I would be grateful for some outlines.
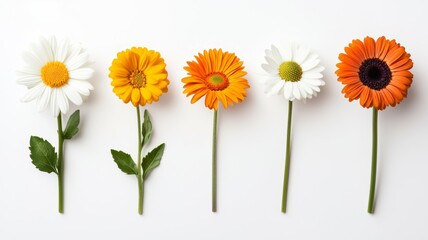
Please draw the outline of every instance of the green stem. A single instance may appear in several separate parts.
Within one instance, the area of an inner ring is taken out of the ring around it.
[[[142,161],[141,155],[142,151],[142,137],[141,122],[140,111],[139,106],[136,107],[137,113],[138,133],[138,156],[137,165],[138,173],[137,171],[138,187],[139,196],[138,199],[138,212],[141,216],[143,212],[143,203],[144,191],[142,171],[142,165],[141,167]]]
[[[58,172],[57,174],[58,178],[58,209],[59,213],[63,213],[64,212],[63,201],[63,154],[63,145],[64,141],[62,125],[62,119],[61,114],[60,112],[57,118],[58,130],[58,160],[57,164]]]
[[[290,140],[291,130],[292,110],[292,101],[289,101],[288,108],[288,118],[287,131],[286,150],[285,167],[284,172],[283,189],[282,202],[282,206],[281,210],[284,214],[286,211],[287,200],[288,188],[289,177],[290,161]]]
[[[217,210],[217,117],[218,111],[214,110],[213,122],[213,126],[212,147],[212,212],[216,212]]]
[[[376,182],[377,162],[377,143],[378,139],[377,135],[378,131],[378,111],[374,106],[373,109],[373,115],[372,142],[372,159],[371,172],[370,191],[368,207],[368,213],[374,213],[374,204],[375,188]]]

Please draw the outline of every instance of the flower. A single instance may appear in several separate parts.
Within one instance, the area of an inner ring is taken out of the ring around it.
[[[266,87],[265,91],[269,96],[277,94],[281,94],[288,100],[292,101],[296,99],[301,100],[310,99],[320,91],[319,87],[325,85],[325,83],[322,79],[323,75],[321,73],[325,68],[319,64],[320,62],[318,55],[310,52],[308,48],[300,46],[296,44],[288,44],[282,53],[278,49],[275,45],[271,45],[271,49],[265,49],[265,59],[268,64],[262,64],[262,68],[269,74],[269,78],[265,82]]]
[[[372,37],[366,37],[364,41],[358,40],[354,40],[345,48],[345,52],[338,55],[341,62],[337,64],[338,69],[336,73],[338,77],[338,81],[345,85],[342,91],[350,101],[359,99],[362,106],[366,108],[374,107],[379,110],[383,110],[388,106],[394,106],[402,101],[407,95],[407,91],[412,82],[413,74],[409,71],[413,65],[410,55],[406,52],[404,47],[399,44],[394,40],[388,40],[383,36],[375,41]]]
[[[68,40],[58,41],[54,36],[48,39],[41,37],[39,42],[32,44],[30,50],[23,53],[23,59],[26,65],[17,71],[18,76],[17,83],[26,86],[29,90],[22,99],[25,103],[36,99],[39,112],[49,106],[52,114],[56,117],[61,113],[67,113],[69,109],[69,100],[76,105],[83,104],[82,96],[88,96],[93,87],[87,80],[91,78],[94,70],[86,66],[90,63],[89,54],[85,51],[80,44],[71,44]]]
[[[189,76],[182,79],[185,89],[183,92],[188,96],[193,95],[191,102],[192,104],[199,100],[201,97],[205,96],[205,104],[207,108],[218,110],[219,100],[225,109],[230,105],[241,102],[246,96],[246,89],[250,87],[247,80],[243,77],[247,74],[243,70],[244,68],[243,63],[234,53],[224,52],[220,49],[211,49],[209,50],[204,50],[203,54],[199,53],[196,57],[197,62],[189,60],[184,68],[188,73]]]
[[[143,106],[148,103],[150,104],[154,101],[158,101],[160,96],[168,91],[169,80],[167,78],[168,74],[165,68],[166,65],[159,52],[140,47],[132,47],[132,48],[118,53],[117,58],[113,60],[111,67],[109,68],[110,72],[109,76],[112,80],[113,92],[127,104],[130,100],[134,106],[140,105]]]

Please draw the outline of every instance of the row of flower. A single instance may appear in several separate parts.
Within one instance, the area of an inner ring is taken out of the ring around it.
[[[35,136],[30,137],[30,156],[34,165],[41,171],[57,174],[59,187],[59,212],[63,214],[63,149],[64,141],[72,138],[79,132],[80,114],[78,110],[71,114],[64,129],[62,115],[68,113],[70,102],[80,106],[93,88],[89,81],[93,74],[89,53],[79,44],[71,43],[67,40],[59,41],[54,37],[47,39],[41,38],[39,42],[32,44],[29,51],[24,52],[23,59],[26,64],[18,70],[18,83],[26,86],[29,90],[23,98],[23,102],[36,101],[39,111],[49,108],[53,116],[57,117],[58,131],[58,151],[45,139]],[[410,70],[414,64],[404,47],[395,41],[381,37],[376,40],[367,36],[363,41],[354,39],[340,54],[336,72],[338,79],[344,86],[342,92],[349,101],[359,100],[362,107],[373,109],[373,131],[372,166],[368,210],[369,214],[374,212],[374,198],[376,179],[377,153],[377,121],[378,111],[399,104],[407,95],[413,76]],[[140,47],[133,47],[118,53],[109,70],[114,93],[125,103],[131,103],[136,108],[138,129],[138,146],[136,160],[123,151],[111,150],[112,158],[124,173],[136,176],[138,183],[138,213],[142,214],[143,207],[144,183],[153,169],[159,166],[165,147],[164,142],[142,157],[143,149],[150,140],[153,130],[148,110],[144,111],[143,121],[141,121],[140,107],[158,101],[161,96],[168,91],[169,80],[165,62],[159,52]],[[191,97],[191,104],[204,97],[205,106],[213,111],[212,188],[212,212],[217,211],[217,115],[221,104],[224,109],[244,100],[246,96],[246,89],[250,87],[247,81],[243,63],[235,54],[219,49],[209,49],[197,54],[194,61],[188,61],[184,68],[188,75],[182,79],[184,86],[184,94]],[[290,141],[293,101],[310,99],[317,94],[325,83],[322,79],[324,68],[320,63],[319,56],[305,47],[292,43],[280,49],[273,45],[265,51],[265,62],[260,66],[268,73],[264,83],[268,95],[283,95],[288,102],[288,119],[282,204],[281,210],[285,213],[286,208],[290,161]]]

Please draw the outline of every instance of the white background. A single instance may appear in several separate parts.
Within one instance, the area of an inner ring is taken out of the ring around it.
[[[299,239],[427,239],[428,193],[427,155],[428,117],[427,73],[428,39],[425,25],[428,21],[424,1],[376,1],[370,0],[348,1],[272,1],[225,1],[122,0],[118,1],[29,1],[2,0],[0,14],[1,123],[0,128],[0,239]],[[41,136],[56,144],[56,120],[47,112],[36,112],[35,103],[24,104],[19,101],[27,89],[15,83],[15,71],[22,62],[19,54],[40,36],[55,35],[82,42],[94,59],[95,76],[91,81],[95,88],[87,102],[81,106],[81,130],[78,137],[66,143],[65,168],[65,215],[57,214],[57,181],[55,176],[40,172],[31,164],[28,147],[30,134]],[[414,79],[407,98],[399,106],[379,112],[379,171],[376,212],[370,216],[366,211],[369,187],[371,146],[371,110],[363,109],[358,102],[349,103],[341,93],[342,87],[334,73],[338,55],[351,40],[367,36],[395,38],[412,54]],[[132,46],[144,46],[161,52],[166,62],[170,81],[169,92],[156,103],[147,107],[151,113],[155,131],[150,147],[165,141],[166,149],[160,168],[156,168],[145,185],[144,216],[137,215],[137,183],[134,177],[123,174],[111,159],[110,148],[123,150],[135,156],[137,144],[135,108],[122,103],[112,92],[108,69],[116,53]],[[234,52],[244,61],[250,86],[246,101],[219,113],[218,213],[211,213],[211,147],[212,113],[200,102],[192,105],[182,92],[181,78],[186,74],[182,67],[199,51],[215,47]],[[281,96],[266,98],[261,81],[264,49],[282,40],[295,40],[308,46],[318,53],[325,68],[326,85],[315,100],[294,104],[291,169],[288,210],[284,216],[280,211],[285,145],[287,103]]]

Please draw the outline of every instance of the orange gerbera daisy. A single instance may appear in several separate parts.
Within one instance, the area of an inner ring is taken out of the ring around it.
[[[345,52],[338,55],[341,62],[337,64],[338,69],[336,73],[338,76],[338,81],[345,85],[342,91],[350,101],[359,99],[362,106],[366,108],[374,107],[379,110],[383,110],[388,106],[394,106],[402,101],[407,96],[407,92],[412,82],[413,75],[409,70],[414,66],[409,54],[404,50],[406,49],[394,40],[388,40],[382,36],[375,41],[372,37],[366,37],[364,41],[358,40],[354,40],[345,48]]]
[[[167,87],[169,83],[167,76],[166,65],[159,52],[140,47],[132,47],[132,48],[118,53],[117,58],[113,60],[111,67],[109,68],[110,72],[109,76],[112,80],[113,92],[126,103],[131,101],[134,106],[150,104],[154,101],[158,101],[160,96],[168,91]]]
[[[243,63],[234,53],[224,52],[220,49],[211,49],[198,54],[196,57],[195,55],[196,61],[187,62],[188,66],[184,67],[189,76],[182,79],[185,89],[183,93],[187,94],[187,96],[193,95],[191,102],[192,104],[199,100],[201,97],[205,96],[205,105],[210,109],[218,110],[219,101],[221,102],[224,108],[235,103],[241,102],[246,97],[246,93],[245,89],[249,88],[248,81],[243,77],[247,74],[243,70],[244,68]]]

